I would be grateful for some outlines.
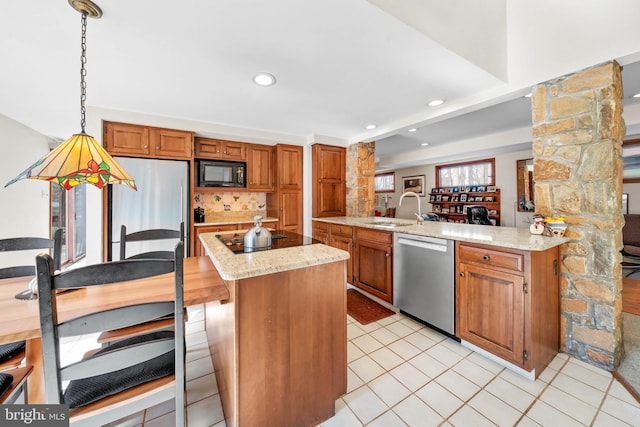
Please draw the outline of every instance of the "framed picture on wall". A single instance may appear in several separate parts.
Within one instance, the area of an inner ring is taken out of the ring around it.
[[[424,192],[425,182],[425,175],[419,175],[417,176],[410,176],[402,178],[403,188],[403,192],[410,191],[414,192],[420,196],[425,196],[425,190]]]

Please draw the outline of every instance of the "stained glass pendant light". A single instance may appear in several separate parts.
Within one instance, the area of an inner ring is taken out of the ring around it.
[[[5,185],[5,187],[23,178],[44,180],[56,183],[68,190],[80,184],[87,183],[102,189],[106,184],[125,184],[137,191],[135,182],[127,173],[93,137],[85,133],[86,68],[86,28],[87,16],[99,18],[103,15],[100,8],[90,0],[68,0],[69,4],[82,15],[81,66],[80,74],[81,78],[80,86],[81,90],[80,102],[81,110],[81,132],[72,136]]]

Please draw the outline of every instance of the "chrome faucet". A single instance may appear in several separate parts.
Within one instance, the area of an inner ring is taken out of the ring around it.
[[[424,220],[421,214],[421,205],[419,195],[412,191],[407,191],[402,194],[400,198],[398,206],[401,206],[403,198],[408,195],[416,197],[417,201],[418,209],[418,213],[414,213],[414,214],[417,218],[417,224],[421,224]]]

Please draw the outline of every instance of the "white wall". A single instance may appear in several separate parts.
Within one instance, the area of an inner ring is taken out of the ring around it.
[[[44,181],[23,179],[3,189],[5,184],[22,172],[49,151],[49,138],[5,116],[0,114],[0,145],[2,153],[0,157],[0,238],[21,237],[50,237],[50,212],[49,208],[50,184]],[[35,254],[40,251],[0,255],[0,266],[7,266],[34,262]]]
[[[622,192],[629,194],[628,206],[630,214],[640,214],[640,183],[624,183]]]
[[[501,196],[501,226],[507,226],[525,228],[529,226],[533,213],[516,212],[517,188],[517,171],[516,164],[517,160],[532,158],[531,149],[517,152],[504,154],[495,156],[496,178],[496,186],[500,188]],[[396,192],[389,193],[392,197],[387,207],[396,207],[396,218],[415,219],[414,213],[418,211],[415,197],[404,197],[402,206],[398,206],[399,200],[402,193],[402,177],[418,175],[425,175],[426,194],[435,186],[435,164],[399,169],[395,171],[395,182]],[[431,212],[431,207],[428,196],[420,197],[421,212]],[[384,212],[384,207],[381,193],[377,198],[377,209]]]

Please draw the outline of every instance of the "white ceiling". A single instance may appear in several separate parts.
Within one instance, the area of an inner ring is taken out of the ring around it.
[[[619,0],[614,8],[608,0],[579,0],[523,2],[512,0],[458,0],[445,2],[434,0],[265,0],[107,0],[98,2],[105,16],[88,22],[87,106],[183,120],[186,127],[206,136],[216,136],[216,129],[234,127],[268,135],[270,139],[312,141],[327,137],[346,143],[377,140],[377,156],[392,156],[418,149],[421,142],[437,145],[531,125],[529,100],[520,97],[535,83],[611,59],[618,59],[626,66],[638,57],[639,26],[633,20],[640,16],[640,1]],[[79,130],[80,15],[63,0],[32,0],[28,2],[2,2],[0,9],[0,113],[60,141]],[[276,75],[277,85],[265,89],[252,83],[251,77],[262,70]],[[586,15],[577,18],[572,32],[566,15],[577,11]],[[429,108],[426,102],[439,97],[447,101],[442,107]],[[583,25],[589,16],[597,18],[599,26]],[[639,72],[631,80],[640,93]],[[421,129],[410,136],[405,130],[418,125]],[[371,122],[379,126],[371,132],[363,128]],[[576,55],[566,53],[571,47]]]

